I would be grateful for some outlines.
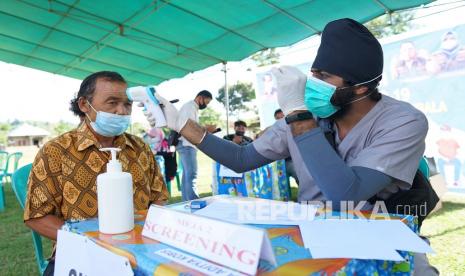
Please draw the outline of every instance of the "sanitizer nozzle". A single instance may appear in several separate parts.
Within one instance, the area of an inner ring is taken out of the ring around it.
[[[122,167],[120,162],[117,159],[117,152],[121,151],[121,149],[117,148],[101,148],[100,151],[110,151],[111,153],[111,158],[107,164],[107,172],[120,172],[122,171]]]

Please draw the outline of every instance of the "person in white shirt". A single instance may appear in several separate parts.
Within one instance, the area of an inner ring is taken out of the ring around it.
[[[183,168],[181,189],[183,201],[192,200],[199,198],[196,188],[197,174],[197,148],[184,138],[182,136],[178,145],[176,148],[180,156],[181,162]],[[195,99],[184,104],[179,111],[179,116],[187,121],[188,118],[198,123],[199,121],[198,114],[198,110],[205,109],[212,99],[212,95],[209,91],[203,90],[196,95]],[[208,132],[213,133],[216,129],[216,125],[207,125],[206,128]]]

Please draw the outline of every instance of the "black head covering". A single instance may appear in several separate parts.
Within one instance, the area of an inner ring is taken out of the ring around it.
[[[367,28],[353,19],[346,18],[333,21],[327,24],[322,32],[321,43],[319,47],[317,55],[312,66],[312,68],[324,71],[342,77],[345,81],[349,81],[355,84],[368,81],[380,75],[383,70],[383,54],[381,46],[379,42]]]

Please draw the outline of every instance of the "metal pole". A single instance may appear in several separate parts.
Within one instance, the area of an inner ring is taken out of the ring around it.
[[[227,62],[223,62],[224,67],[223,68],[225,83],[225,96],[226,114],[226,132],[228,136],[229,134],[229,93],[227,83]]]

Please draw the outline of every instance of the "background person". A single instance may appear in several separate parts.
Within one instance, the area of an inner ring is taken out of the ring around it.
[[[235,122],[234,123],[234,129],[235,133],[224,136],[223,139],[225,139],[239,145],[243,146],[249,144],[253,142],[253,139],[247,136],[245,136],[245,132],[247,131],[247,124],[243,121],[239,120]]]
[[[182,136],[176,148],[177,152],[179,153],[183,169],[182,174],[182,181],[181,189],[183,201],[193,200],[199,198],[196,188],[198,166],[197,165],[197,150],[195,146]],[[189,119],[197,123],[198,123],[199,119],[198,111],[206,108],[212,99],[212,95],[208,90],[203,90],[198,93],[194,99],[184,104],[179,111],[179,118],[186,121]],[[207,125],[206,127],[209,133],[213,133],[216,129],[216,126],[212,125]]]

